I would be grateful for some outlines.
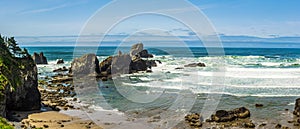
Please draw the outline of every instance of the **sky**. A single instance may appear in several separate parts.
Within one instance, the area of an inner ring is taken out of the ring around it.
[[[53,42],[66,40],[71,43],[80,33],[88,22],[99,13],[101,13],[101,9],[110,5],[111,1],[107,0],[28,0],[24,1],[18,0],[0,0],[0,34],[7,36],[15,36],[19,42],[31,43],[46,42]],[[231,38],[235,36],[239,38],[243,36],[247,42],[249,37],[266,38],[262,40],[269,40],[270,38],[281,39],[280,37],[300,37],[300,15],[299,0],[187,0],[197,8],[200,9],[223,40],[228,40],[228,36]],[[157,15],[140,15],[142,16],[132,17],[123,21],[109,32],[110,35],[122,35],[118,38],[134,34],[137,36],[146,33],[152,35],[170,36],[171,35],[182,36],[193,40],[195,33],[186,26],[169,18],[164,17]],[[86,35],[100,35],[106,32],[97,28],[104,24],[108,24],[109,20],[114,18],[121,19],[125,18],[121,14],[132,11],[138,8],[131,8],[136,2],[129,0],[127,2],[106,12],[107,15],[102,15],[98,18],[97,25],[95,25],[95,31],[89,33]],[[179,15],[192,16],[191,12],[198,11],[191,7],[181,7],[180,2],[185,0],[164,0],[160,1],[153,1],[152,5],[156,5],[157,7],[162,9],[157,12],[171,12]],[[151,8],[147,2],[140,1],[141,8]],[[172,4],[175,8],[169,8],[168,3]],[[290,39],[286,39],[282,42],[290,42]],[[194,23],[197,24],[199,21],[195,19]],[[156,31],[151,31],[152,28]],[[272,43],[275,40],[271,39]]]

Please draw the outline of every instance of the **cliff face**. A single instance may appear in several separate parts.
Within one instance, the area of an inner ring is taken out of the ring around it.
[[[14,91],[8,93],[6,105],[9,110],[31,110],[40,109],[41,105],[40,101],[40,94],[38,90],[38,83],[37,72],[37,68],[32,59],[18,59],[18,62],[22,62],[23,64],[27,64],[27,65],[24,69],[20,69],[20,76],[21,82],[20,86],[16,87]]]
[[[40,109],[40,94],[37,88],[38,84],[37,73],[37,68],[33,60],[30,56],[25,56],[21,57],[21,54],[17,57],[13,55],[6,45],[4,39],[0,36],[0,116],[5,117],[7,110],[29,110]]]

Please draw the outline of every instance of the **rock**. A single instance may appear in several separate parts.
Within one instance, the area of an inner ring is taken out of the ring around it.
[[[77,75],[75,76],[78,77],[91,76],[89,75],[96,76],[98,74],[100,74],[99,60],[97,58],[95,54],[87,54],[79,58],[74,59],[74,60],[71,64],[71,70],[73,75]]]
[[[71,77],[57,77],[51,80],[52,83],[63,83],[68,82],[73,80],[73,78]]]
[[[48,128],[50,126],[45,124],[43,126],[44,128]]]
[[[38,64],[48,64],[47,59],[44,55],[43,52],[40,52],[40,54],[34,53],[32,57],[35,63]]]
[[[196,113],[191,113],[193,114],[189,114],[185,116],[185,121],[192,127],[197,128],[202,127],[202,118],[200,114]]]
[[[148,53],[148,51],[147,50],[143,50],[139,52],[138,55],[139,57],[144,58],[153,58],[153,55]]]
[[[205,67],[207,66],[203,63],[193,63],[189,64],[183,66],[185,67]]]
[[[131,58],[129,54],[124,54],[120,56],[116,56],[112,57],[112,61],[110,66],[111,68],[111,73],[112,75],[121,74],[126,74],[130,73],[130,70]],[[107,70],[104,72],[108,72]]]
[[[263,104],[255,104],[255,107],[263,107]]]
[[[243,107],[239,107],[241,108],[237,108],[229,111],[222,110],[218,110],[215,115],[214,113],[211,117],[211,120],[217,122],[228,122],[233,121],[239,118],[245,118],[250,117],[250,112],[247,108]]]
[[[62,59],[57,59],[56,64],[64,64],[64,60]]]
[[[147,65],[147,61],[140,59],[138,60],[136,60],[130,63],[130,67],[131,73],[135,73],[131,71],[146,71],[149,65]]]
[[[275,127],[277,129],[279,129],[283,126],[281,124],[277,124]]]
[[[296,99],[296,100],[294,109],[293,114],[299,117],[300,115],[300,98]]]
[[[139,43],[132,45],[130,52],[130,57],[134,57],[135,56],[139,54],[137,53],[140,53],[143,49],[143,44],[142,43]]]
[[[248,122],[243,125],[247,128],[255,128],[255,124],[251,122]]]
[[[60,72],[69,71],[69,69],[67,69],[64,65],[64,67],[53,70],[53,72]]]
[[[106,79],[110,79],[112,75],[116,75],[125,74],[135,73],[139,71],[146,71],[146,73],[149,68],[150,70],[148,71],[149,73],[152,67],[156,67],[157,66],[156,62],[162,63],[158,60],[143,60],[142,57],[148,58],[154,55],[149,54],[147,50],[143,50],[143,44],[141,43],[137,44],[134,44],[131,49],[130,54],[120,54],[120,51],[119,54],[116,56],[111,56],[102,61],[99,65],[100,73],[98,76],[100,78],[104,78],[101,80],[106,81]]]
[[[185,69],[182,67],[176,67],[175,69],[177,70],[181,69]]]

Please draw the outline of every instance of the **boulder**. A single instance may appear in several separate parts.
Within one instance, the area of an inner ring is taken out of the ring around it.
[[[95,54],[86,54],[79,58],[74,59],[74,60],[71,64],[71,71],[73,75],[76,75],[76,77],[88,76],[92,75],[93,76],[97,76],[95,75],[100,74],[99,60],[97,58]]]
[[[60,72],[69,71],[69,69],[67,69],[64,65],[64,67],[53,70],[53,72]]]
[[[56,64],[64,64],[64,60],[62,59],[57,59]]]
[[[142,43],[138,43],[133,45],[132,46],[130,52],[130,56],[132,57],[138,55],[138,53],[140,53],[143,49],[143,44]]]
[[[300,117],[300,98],[296,99],[296,100],[294,109],[293,114],[299,117]]]
[[[147,50],[143,50],[139,52],[138,55],[139,57],[144,58],[153,58],[153,55],[148,53],[148,51]]]
[[[40,54],[34,53],[32,57],[35,63],[38,64],[48,64],[47,59],[44,55],[42,51]]]
[[[220,122],[228,122],[233,121],[240,118],[245,118],[250,117],[250,112],[247,108],[243,107],[239,107],[241,108],[237,108],[229,111],[224,110],[220,110],[216,111],[216,114],[213,114],[211,117],[211,121]]]
[[[138,60],[132,61],[130,64],[130,73],[134,73],[136,71],[146,71],[149,65],[149,64],[146,63],[149,62],[141,59]]]
[[[111,66],[111,73],[114,74],[126,74],[130,73],[131,58],[130,55],[126,54],[118,56],[114,56],[112,59]]]
[[[191,127],[198,128],[202,127],[202,120],[203,122],[201,115],[197,113],[191,113],[193,114],[189,114],[185,116],[185,120]]]
[[[201,63],[193,63],[185,65],[183,66],[186,67],[206,67],[206,65],[205,64],[200,62]]]

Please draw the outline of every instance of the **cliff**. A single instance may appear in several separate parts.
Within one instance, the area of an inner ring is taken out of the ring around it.
[[[23,110],[21,111],[40,109],[40,94],[37,88],[38,84],[37,72],[37,68],[33,60],[28,53],[26,49],[22,50],[17,46],[16,41],[12,38],[4,38],[0,36],[0,116],[5,117],[7,110]]]

